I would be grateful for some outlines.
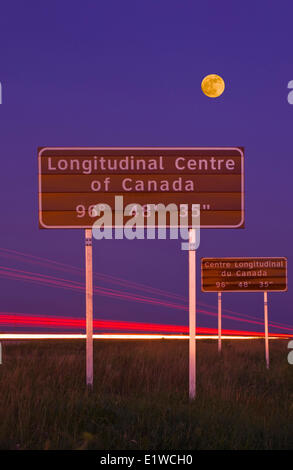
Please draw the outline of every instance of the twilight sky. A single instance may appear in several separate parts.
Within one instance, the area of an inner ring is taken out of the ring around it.
[[[289,278],[288,293],[269,293],[269,317],[271,321],[293,324],[292,315],[293,294],[290,275],[293,258],[292,237],[293,106],[287,102],[287,83],[293,79],[292,20],[293,7],[291,1],[204,2],[163,0],[135,1],[51,1],[47,3],[31,0],[25,3],[19,0],[2,4],[0,19],[0,80],[3,90],[3,102],[0,106],[1,214],[0,247],[84,268],[84,234],[82,230],[40,230],[38,226],[37,146],[245,146],[245,229],[203,230],[198,255],[198,301],[216,307],[216,294],[200,293],[200,257],[235,256],[288,256]],[[188,254],[180,250],[180,241],[94,241],[94,271],[163,289],[187,298],[188,276]],[[1,312],[84,317],[84,293],[16,280],[0,274]],[[95,318],[178,324],[188,324],[188,311],[97,295],[95,301]],[[263,319],[263,298],[261,293],[227,294],[223,295],[223,307]],[[2,256],[0,251],[0,266],[83,282],[84,277]],[[226,90],[220,98],[211,100],[201,93],[201,79],[210,72],[220,74],[226,82]],[[222,328],[262,330],[262,325],[235,322],[225,318]],[[216,327],[216,318],[202,314],[197,318],[200,326]],[[121,286],[97,280],[97,285],[124,290]]]

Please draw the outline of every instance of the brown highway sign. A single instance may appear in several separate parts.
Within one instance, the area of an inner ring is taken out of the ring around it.
[[[255,257],[251,258],[201,258],[201,269],[202,291],[207,292],[235,292],[275,291],[287,291],[287,258],[283,257],[279,258],[266,258]]]
[[[130,204],[139,204],[146,208],[150,204],[175,205],[179,208],[188,206],[188,213],[191,218],[192,205],[200,204],[200,211],[201,228],[244,228],[244,152],[242,147],[194,147],[190,148],[156,147],[126,148],[80,147],[41,147],[38,152],[39,180],[39,223],[41,228],[91,228],[97,217],[94,207],[98,204],[106,204],[112,208],[113,216],[123,210],[115,204],[115,196],[123,196],[123,206]],[[125,215],[124,222],[128,219]]]

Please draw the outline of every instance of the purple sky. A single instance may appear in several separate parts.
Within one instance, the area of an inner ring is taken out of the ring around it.
[[[287,256],[289,269],[289,292],[269,294],[269,320],[291,323],[293,296],[290,278],[290,267],[293,256],[292,239],[292,187],[293,107],[287,103],[287,83],[293,79],[292,54],[292,2],[254,1],[239,2],[156,1],[51,1],[47,3],[32,0],[7,2],[1,6],[0,25],[0,79],[3,89],[3,103],[0,107],[1,192],[2,200],[0,246],[82,267],[84,263],[83,230],[42,230],[38,229],[37,180],[37,146],[245,146],[246,226],[244,230],[204,230],[201,234],[201,244],[198,254],[198,281],[200,257],[251,256]],[[94,270],[174,292],[187,297],[188,255],[180,250],[180,241],[113,241],[94,242]],[[0,311],[55,315],[84,316],[84,298],[82,294],[0,278],[1,292]],[[95,317],[99,318],[187,324],[188,312],[96,296],[95,301]],[[223,294],[223,307],[263,318],[263,294]],[[208,73],[218,73],[226,81],[226,90],[219,99],[210,99],[203,95],[200,88],[201,79]],[[216,305],[216,294],[200,293],[200,281],[197,290],[199,301]],[[41,269],[1,258],[1,265],[28,270]],[[200,315],[198,321],[200,326],[216,326],[216,319]],[[223,328],[249,328],[249,325],[224,320]],[[62,273],[42,269],[44,273],[62,277]],[[254,324],[253,329],[262,329]]]

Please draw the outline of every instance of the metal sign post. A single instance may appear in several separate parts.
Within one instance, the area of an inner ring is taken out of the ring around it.
[[[85,254],[86,288],[86,384],[90,390],[93,386],[93,287],[92,252],[92,233],[91,229],[85,229]]]
[[[221,353],[222,345],[222,293],[220,292],[218,292],[218,352]]]
[[[264,291],[264,316],[265,336],[265,350],[266,366],[268,370],[269,368],[269,346],[268,327],[268,302],[267,291]]]
[[[189,232],[189,398],[194,399],[196,395],[196,260],[195,239],[196,233],[195,229],[190,229]]]

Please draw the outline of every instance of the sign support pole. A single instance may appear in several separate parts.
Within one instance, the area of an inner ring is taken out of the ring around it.
[[[86,384],[89,389],[92,389],[93,385],[93,284],[92,251],[92,229],[85,229],[85,254],[86,288]]]
[[[218,352],[221,353],[222,347],[222,292],[218,292]]]
[[[269,368],[269,345],[268,326],[268,302],[267,291],[265,291],[264,294],[264,315],[265,335],[265,350],[266,366],[268,370]]]
[[[196,395],[196,258],[195,241],[196,233],[195,229],[190,229],[189,232],[189,397],[192,401]]]

